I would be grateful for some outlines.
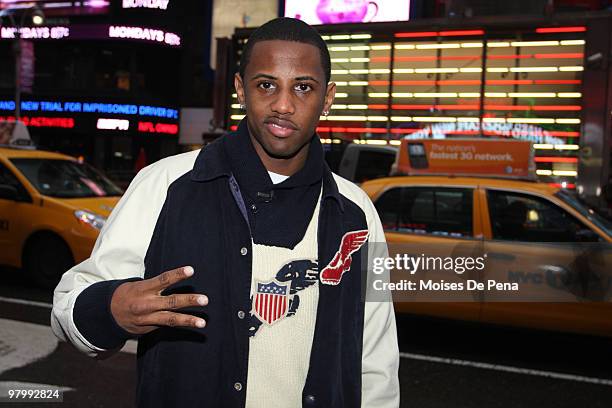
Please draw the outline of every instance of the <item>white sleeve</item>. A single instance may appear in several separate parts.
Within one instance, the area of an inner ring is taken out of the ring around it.
[[[140,277],[144,276],[144,258],[165,199],[168,186],[182,171],[187,171],[194,162],[179,158],[172,160],[165,159],[143,169],[134,179],[104,225],[96,242],[90,258],[68,270],[62,277],[54,292],[51,326],[56,336],[71,343],[81,351],[93,357],[104,351],[87,340],[79,331],[75,324],[73,313],[77,296],[92,284],[104,281]],[[174,177],[169,176],[169,166],[173,171]]]
[[[390,293],[382,299],[378,293],[375,299],[365,303],[364,329],[362,359],[362,401],[361,406],[365,408],[398,408],[400,401],[400,393],[398,372],[399,368],[399,353],[395,317],[392,299]],[[375,257],[388,257],[388,251],[384,234],[380,220],[372,203],[365,207],[370,209],[368,224],[370,232],[368,251],[368,259],[371,260]],[[383,274],[377,275],[376,278],[389,282],[389,273],[387,269]],[[372,271],[368,270],[368,275],[371,276]]]

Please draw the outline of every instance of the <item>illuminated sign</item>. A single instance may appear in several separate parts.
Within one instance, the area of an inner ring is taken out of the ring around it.
[[[122,5],[123,9],[134,8],[140,8],[157,9],[166,10],[170,1],[168,0],[123,0]]]
[[[147,116],[174,119],[178,119],[178,110],[164,107],[159,107],[146,105],[118,104],[94,102],[80,102],[68,101],[64,102],[56,101],[26,101],[21,101],[21,110],[31,112],[61,112],[84,113],[94,113],[113,114],[128,115]],[[0,110],[11,111],[15,110],[15,102],[8,100],[0,100]]]
[[[102,130],[128,130],[130,124],[129,120],[121,119],[98,118],[96,128]]]
[[[68,38],[70,35],[69,27],[59,26],[50,27],[44,26],[42,27],[24,27],[20,29],[20,34],[23,39],[57,39]],[[16,27],[5,27],[3,26],[0,31],[0,37],[4,39],[11,39],[15,38]]]
[[[109,37],[114,38],[131,39],[165,43],[174,46],[179,46],[181,41],[179,36],[170,32],[165,32],[162,30],[139,27],[121,26],[109,26]]]
[[[160,133],[171,134],[173,135],[178,134],[178,129],[179,131],[178,125],[174,124],[161,123],[145,122],[138,122],[138,131],[145,133]]]
[[[362,0],[285,0],[285,17],[290,17],[299,19],[313,25],[326,24],[380,22],[385,21],[405,21],[409,20],[410,5],[410,0],[378,0],[374,1]]]
[[[492,123],[484,122],[482,125],[485,134],[492,136],[511,137],[515,139],[528,141],[539,144],[544,144],[559,145],[566,144],[564,140],[554,137],[546,130],[534,125],[517,123]],[[461,122],[457,123],[440,123],[434,124],[404,137],[404,139],[445,139],[447,134],[465,134],[467,133],[478,134],[480,130],[478,122]]]
[[[24,27],[20,29],[21,37],[25,39],[42,40],[58,40],[67,39],[90,40],[136,40],[157,43],[177,47],[181,45],[181,37],[175,33],[153,28],[133,26],[120,26],[100,24],[74,24],[69,27],[63,26],[54,26]],[[12,27],[0,26],[0,38],[5,39],[15,39],[16,29]]]
[[[67,128],[71,129],[75,127],[75,122],[74,118],[68,117],[34,117],[22,116],[20,119],[26,126],[31,127],[39,127],[62,128]],[[16,119],[13,117],[4,117],[0,116],[0,121],[6,120],[9,121],[13,121]]]
[[[110,1],[106,0],[73,1],[33,0],[0,0],[0,10],[7,9],[18,9],[31,8],[34,4],[43,9],[46,16],[53,16],[99,14],[103,14],[109,12]]]

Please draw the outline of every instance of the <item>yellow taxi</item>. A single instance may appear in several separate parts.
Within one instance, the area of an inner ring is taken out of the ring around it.
[[[103,175],[91,166],[69,156],[45,151],[6,147],[0,147],[0,265],[24,269],[32,281],[42,286],[53,287],[59,280],[62,274],[73,265],[86,259],[90,254],[102,226],[123,192]]]
[[[502,178],[443,175],[410,175],[384,178],[368,181],[361,186],[373,201],[380,216],[392,256],[407,251],[421,256],[444,251],[455,255],[484,254],[487,267],[478,273],[444,275],[448,282],[464,282],[470,278],[483,282],[503,282],[521,289],[513,292],[509,289],[462,292],[463,298],[459,296],[434,300],[425,297],[409,299],[416,294],[404,291],[404,298],[394,296],[396,310],[400,312],[439,317],[607,336],[612,336],[612,304],[609,297],[612,292],[612,223],[601,217],[566,190],[543,183]],[[404,272],[393,271],[391,281],[398,282],[406,276]]]

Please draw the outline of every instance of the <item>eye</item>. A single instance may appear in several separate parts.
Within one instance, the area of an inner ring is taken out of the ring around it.
[[[275,86],[270,82],[265,81],[263,82],[258,83],[257,87],[266,91],[273,90]]]
[[[299,92],[304,93],[308,92],[312,90],[312,86],[308,84],[304,83],[303,83],[296,85],[294,89]]]

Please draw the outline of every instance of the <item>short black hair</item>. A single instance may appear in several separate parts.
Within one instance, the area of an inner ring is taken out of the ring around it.
[[[239,71],[240,76],[244,79],[245,69],[249,62],[254,45],[259,42],[274,40],[291,41],[313,45],[320,50],[320,57],[327,84],[330,80],[331,76],[331,63],[329,51],[326,44],[320,35],[313,27],[298,19],[286,17],[281,17],[269,21],[258,28],[251,34],[243,50],[240,62]]]

